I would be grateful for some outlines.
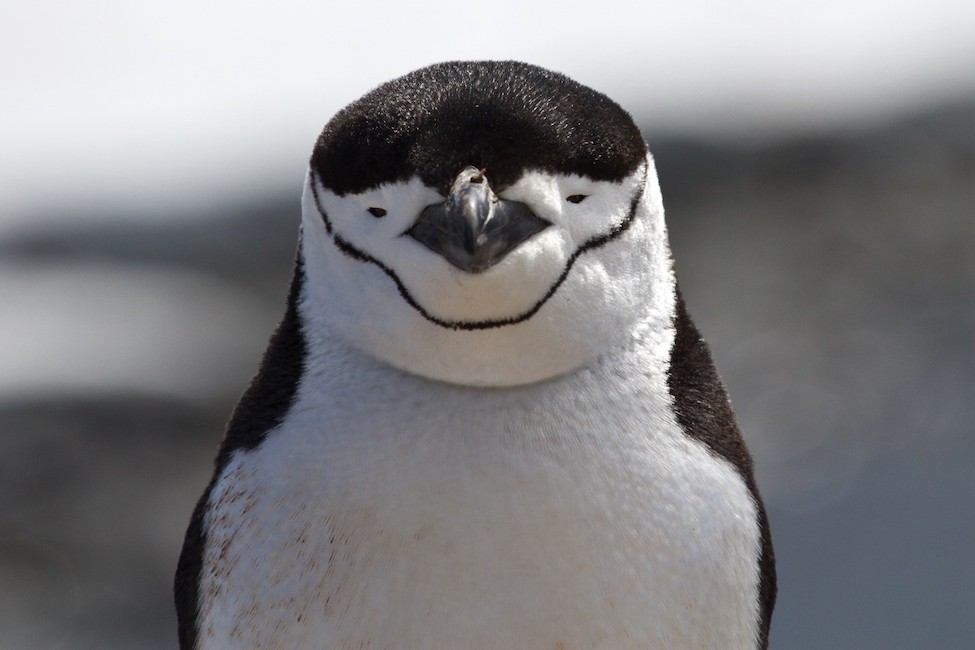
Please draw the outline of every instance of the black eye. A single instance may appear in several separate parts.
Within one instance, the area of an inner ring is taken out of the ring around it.
[[[385,209],[377,207],[370,207],[367,211],[373,216],[377,218],[383,217],[388,213]]]
[[[566,200],[573,204],[577,204],[582,202],[588,196],[580,194],[576,194],[568,196]]]

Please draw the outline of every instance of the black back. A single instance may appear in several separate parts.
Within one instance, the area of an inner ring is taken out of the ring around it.
[[[204,519],[213,487],[233,453],[240,449],[248,450],[256,448],[263,440],[269,431],[281,423],[293,402],[304,366],[306,345],[297,308],[304,276],[300,251],[297,256],[285,315],[273,334],[256,375],[236,406],[217,456],[213,477],[194,509],[178,563],[174,586],[180,650],[193,650],[197,645],[199,592],[206,539]]]
[[[521,62],[442,62],[385,83],[339,112],[326,126],[317,141],[310,163],[326,188],[338,194],[357,193],[389,182],[404,181],[417,174],[426,184],[445,192],[461,170],[469,166],[486,169],[495,190],[511,184],[527,169],[580,174],[596,180],[620,180],[634,172],[646,156],[646,144],[629,114],[607,97],[558,73]]]
[[[736,423],[729,399],[714,364],[708,347],[688,314],[684,301],[678,288],[675,318],[676,335],[671,352],[668,388],[674,402],[678,422],[686,434],[704,443],[715,454],[731,463],[743,477],[757,505],[761,537],[759,608],[760,614],[760,648],[767,649],[769,627],[776,596],[776,572],[768,519],[754,479],[752,461]]]

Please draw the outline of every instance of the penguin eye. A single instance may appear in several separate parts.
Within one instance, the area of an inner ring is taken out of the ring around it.
[[[582,202],[588,195],[577,194],[567,196],[566,200],[573,204],[577,204]]]
[[[370,207],[367,211],[374,217],[379,218],[383,217],[388,213],[385,209],[377,207]]]

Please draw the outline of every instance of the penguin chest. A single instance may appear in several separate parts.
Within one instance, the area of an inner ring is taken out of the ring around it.
[[[201,645],[205,648],[696,648],[755,648],[759,539],[753,499],[732,467],[677,431],[617,431],[597,437],[579,429],[539,443],[505,444],[502,434],[452,438],[426,432],[340,436],[313,447],[286,425],[253,451],[236,453],[213,490],[206,522],[207,542],[201,586]]]

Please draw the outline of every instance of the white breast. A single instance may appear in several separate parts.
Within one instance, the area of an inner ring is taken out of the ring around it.
[[[756,647],[759,534],[752,497],[735,469],[677,429],[657,359],[670,340],[635,342],[634,348],[591,369],[546,384],[507,390],[464,389],[414,378],[338,348],[310,368],[287,421],[252,452],[238,452],[227,465],[211,497],[201,591],[201,648],[597,648],[724,649]]]

